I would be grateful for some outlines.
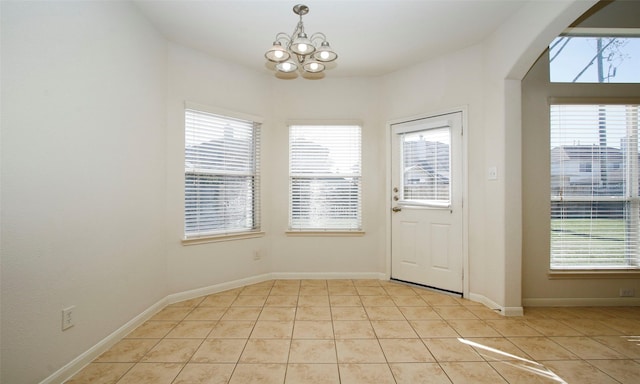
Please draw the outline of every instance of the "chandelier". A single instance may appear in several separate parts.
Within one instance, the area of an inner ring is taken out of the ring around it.
[[[319,73],[324,71],[326,67],[325,63],[331,62],[337,59],[337,54],[332,50],[323,33],[315,33],[309,38],[305,32],[302,17],[310,11],[307,5],[298,4],[293,7],[293,13],[299,15],[300,19],[291,35],[281,32],[277,34],[272,47],[265,53],[265,57],[270,61],[276,63],[275,67],[278,72],[289,73],[296,71],[300,66],[304,72],[311,73]]]

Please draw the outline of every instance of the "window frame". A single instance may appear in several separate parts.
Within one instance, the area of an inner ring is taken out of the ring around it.
[[[288,226],[285,232],[289,236],[360,236],[364,235],[363,222],[362,173],[363,124],[358,121],[333,121],[329,122],[319,121],[290,121],[287,123],[288,131],[288,155],[289,159],[288,168]],[[357,180],[357,197],[358,201],[356,209],[356,220],[359,225],[355,228],[322,227],[300,226],[293,225],[293,184],[294,180],[326,178],[327,174],[319,175],[316,177],[306,174],[292,174],[292,139],[291,134],[294,127],[316,128],[320,129],[328,127],[357,127],[359,131],[357,144],[359,152],[358,155],[359,169],[357,175],[351,174],[332,174],[331,178],[349,177]]]
[[[187,101],[185,101],[183,112],[184,124],[183,160],[184,164],[183,183],[183,215],[183,232],[182,245],[189,245],[252,238],[264,236],[261,219],[261,174],[260,170],[261,160],[261,128],[263,121],[261,117],[222,109]],[[251,177],[252,197],[251,220],[253,224],[252,228],[226,228],[219,230],[187,231],[187,182],[189,174],[200,173],[207,176],[226,175],[231,177],[239,176],[233,172],[213,171],[209,172],[195,171],[186,167],[187,133],[187,114],[189,110],[206,114],[214,115],[218,118],[227,118],[231,121],[244,121],[253,125],[252,137],[253,143],[253,155],[252,172],[246,176]]]

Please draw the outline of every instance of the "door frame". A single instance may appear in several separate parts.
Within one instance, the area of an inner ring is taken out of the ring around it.
[[[433,112],[426,113],[388,120],[385,126],[386,131],[385,135],[386,145],[386,161],[387,165],[386,180],[385,204],[386,238],[386,264],[385,279],[391,279],[392,251],[391,253],[392,231],[391,225],[392,219],[392,150],[393,136],[392,125],[410,121],[436,117],[453,113],[461,113],[462,127],[463,132],[461,153],[462,155],[462,178],[461,182],[462,198],[462,253],[462,276],[463,298],[469,298],[469,281],[468,226],[469,209],[468,198],[468,131],[467,106],[463,105],[449,109],[437,110]]]

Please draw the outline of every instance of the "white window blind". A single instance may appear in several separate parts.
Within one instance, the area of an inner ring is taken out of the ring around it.
[[[551,180],[551,253],[550,265],[552,269],[637,269],[639,265],[640,219],[638,129],[639,111],[638,105],[576,105],[556,104],[550,106]]]
[[[227,117],[192,109],[185,109],[185,238],[253,231],[258,231],[260,227],[259,190],[260,124],[256,122]]]
[[[357,126],[304,126],[296,125],[290,127],[289,136],[290,154],[290,230],[333,230],[358,231],[362,229],[361,216],[361,128]]]
[[[450,127],[444,127],[405,133],[401,135],[403,162],[403,192],[402,197],[403,203],[450,205]]]

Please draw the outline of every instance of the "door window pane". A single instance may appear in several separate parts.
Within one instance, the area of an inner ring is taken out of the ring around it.
[[[450,204],[450,127],[444,127],[407,133],[401,135],[403,159],[403,202]]]

